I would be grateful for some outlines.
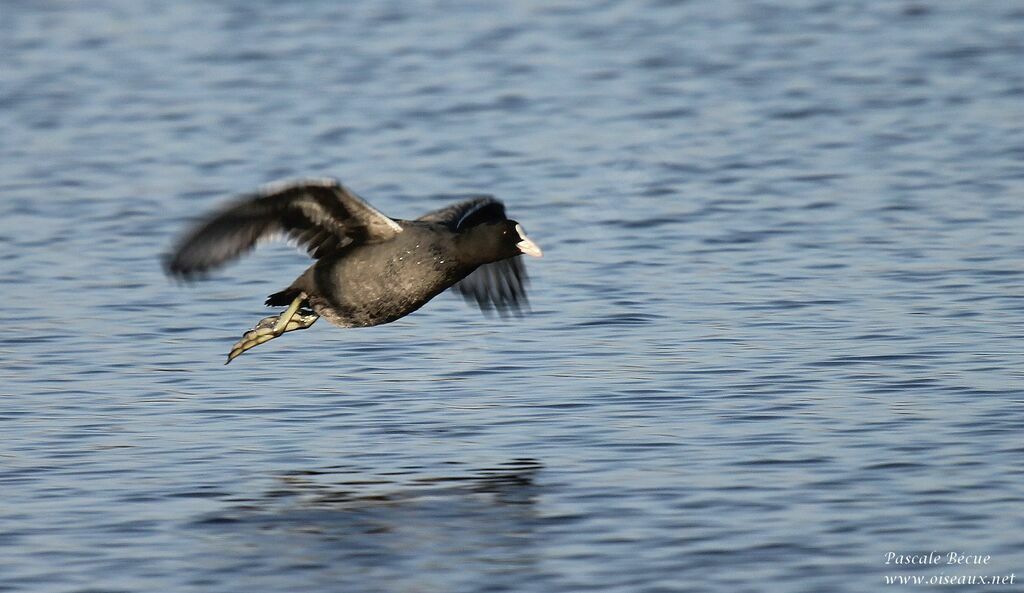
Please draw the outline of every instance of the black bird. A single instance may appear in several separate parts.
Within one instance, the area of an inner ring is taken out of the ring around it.
[[[526,302],[527,275],[519,254],[541,257],[543,251],[527,237],[520,224],[507,218],[503,203],[491,196],[478,196],[429,213],[415,220],[392,219],[378,211],[335,179],[312,179],[273,185],[242,197],[202,221],[184,235],[163,262],[168,275],[192,280],[248,252],[261,242],[281,236],[295,240],[316,261],[287,288],[269,296],[266,305],[288,307],[282,314],[263,319],[234,345],[228,356],[228,363],[243,352],[289,331],[307,329],[321,316],[340,327],[366,327],[392,322],[416,310],[438,294],[452,286],[468,300],[474,300],[484,312],[517,313]]]

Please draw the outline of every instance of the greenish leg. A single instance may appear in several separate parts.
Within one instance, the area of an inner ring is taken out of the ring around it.
[[[285,311],[278,317],[278,321],[273,328],[273,332],[278,335],[283,333],[302,303],[307,295],[299,293],[301,294],[295,298]]]
[[[320,317],[311,311],[307,312],[300,312],[301,303],[306,299],[306,294],[299,294],[282,314],[265,318],[258,323],[253,329],[246,332],[242,337],[232,348],[225,363],[227,364],[246,351],[290,331],[307,329]]]

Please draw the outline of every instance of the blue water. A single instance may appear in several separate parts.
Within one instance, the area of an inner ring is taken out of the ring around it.
[[[915,587],[884,584],[885,574],[1005,575],[1024,572],[1024,9],[1014,2],[602,2],[598,3],[218,2],[9,2],[0,7],[0,479],[0,592],[303,591],[727,592],[1020,591],[1020,586]],[[269,246],[204,283],[182,287],[163,277],[158,259],[188,222],[234,194],[280,178],[335,175],[389,215],[411,218],[469,192],[495,192],[544,250],[545,259],[530,261],[533,313],[518,321],[491,320],[445,294],[411,317],[375,329],[341,330],[322,322],[221,365],[234,339],[267,313],[261,301],[300,273],[307,261],[289,246]],[[983,567],[885,565],[885,555],[929,552],[991,555]]]

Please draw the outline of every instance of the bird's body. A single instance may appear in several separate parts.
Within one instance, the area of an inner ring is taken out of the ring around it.
[[[439,224],[398,221],[404,231],[386,243],[355,245],[317,261],[289,287],[288,292],[306,292],[310,306],[318,315],[341,327],[365,327],[391,322],[418,309],[431,299],[468,275],[479,263],[461,261],[455,255],[456,234]]]
[[[541,255],[540,249],[526,237],[519,224],[506,218],[503,204],[490,196],[479,196],[428,214],[414,221],[388,218],[333,179],[298,182],[271,187],[241,199],[199,224],[182,239],[164,264],[169,274],[190,279],[241,255],[261,241],[282,233],[293,238],[317,260],[288,287],[266,299],[269,306],[289,306],[283,315],[264,319],[245,335],[229,355],[229,361],[246,350],[289,331],[308,328],[320,316],[341,327],[365,327],[391,322],[416,310],[452,285],[468,299],[473,297],[482,310],[517,311],[525,299],[526,273],[518,254]]]

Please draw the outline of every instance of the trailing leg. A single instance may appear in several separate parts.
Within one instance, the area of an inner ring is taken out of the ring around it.
[[[284,312],[277,316],[273,316],[262,319],[254,328],[246,332],[232,348],[225,363],[227,364],[246,351],[290,331],[306,329],[312,326],[319,316],[311,310],[301,308],[306,299],[306,295],[300,292],[292,301]]]

